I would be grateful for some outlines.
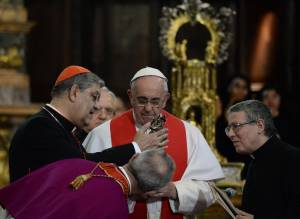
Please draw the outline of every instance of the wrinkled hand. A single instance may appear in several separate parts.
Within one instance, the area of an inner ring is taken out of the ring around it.
[[[146,193],[144,193],[144,196],[148,198],[161,198],[166,197],[175,200],[179,199],[178,198],[177,191],[174,183],[173,182],[169,182],[162,188],[158,190],[150,191]]]
[[[238,216],[237,214],[236,219],[254,219],[254,215],[252,215],[241,210],[237,209],[236,209],[238,213]]]
[[[168,141],[168,132],[166,128],[164,128],[156,132],[149,134],[146,133],[147,130],[150,126],[150,122],[142,126],[142,127],[136,134],[133,141],[135,141],[139,146],[142,152],[143,151],[149,149],[163,147],[167,145]]]

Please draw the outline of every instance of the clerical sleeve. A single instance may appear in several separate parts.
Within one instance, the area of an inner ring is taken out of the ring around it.
[[[181,179],[181,180],[175,182],[176,187],[178,195],[178,202],[171,200],[169,201],[171,207],[174,212],[179,212],[187,214],[199,213],[214,202],[214,198],[211,189],[207,182],[213,180],[223,178],[224,176],[223,172],[219,163],[210,148],[199,129],[193,126],[186,122],[184,122],[186,130],[187,139],[188,155],[188,164],[186,169]]]
[[[104,123],[90,131],[83,143],[83,145],[85,148],[87,152],[92,153],[98,152],[112,147],[111,135],[110,130],[110,121],[108,121]]]

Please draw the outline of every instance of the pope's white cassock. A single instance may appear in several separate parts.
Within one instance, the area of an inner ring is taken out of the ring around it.
[[[169,143],[166,150],[173,158],[176,164],[176,171],[174,175],[173,180],[177,190],[178,196],[178,201],[171,200],[148,200],[147,205],[147,218],[154,219],[182,218],[186,215],[191,215],[200,212],[215,201],[210,187],[206,181],[218,179],[224,177],[221,167],[199,129],[193,126],[188,122],[181,120],[165,111],[161,112],[166,116],[166,122],[165,126],[168,130]],[[118,145],[132,142],[137,129],[135,122],[133,111],[129,110],[118,117],[104,123],[90,132],[83,144],[88,152],[97,152]],[[141,214],[133,216],[139,212],[138,203],[135,207],[135,202],[129,200],[129,209],[133,214],[132,218],[142,218]],[[168,203],[172,209],[169,211]],[[140,151],[136,146],[136,152]]]

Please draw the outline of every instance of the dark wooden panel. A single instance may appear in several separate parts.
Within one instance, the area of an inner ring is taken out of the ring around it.
[[[33,0],[25,2],[29,13],[29,19],[37,23],[28,36],[27,43],[27,72],[29,73],[31,80],[31,98],[33,102],[47,101],[49,98],[50,90],[54,81],[64,65],[68,64],[69,62],[70,53],[68,53],[68,46],[66,43],[70,36],[69,21],[69,6],[66,1],[57,0],[49,1],[44,1]]]
[[[108,84],[113,84],[112,88],[125,91],[128,87],[128,83],[133,74],[140,68],[149,64],[150,56],[150,37],[151,33],[150,26],[150,11],[149,4],[144,3],[128,5],[117,3],[110,5],[108,18],[109,22],[109,32],[110,37],[108,43],[110,48],[109,59],[109,76],[107,80]]]
[[[165,0],[161,1],[157,0],[130,0],[126,1],[114,0],[25,0],[25,4],[28,9],[30,20],[35,21],[36,25],[28,36],[27,47],[27,70],[31,79],[31,99],[35,102],[46,101],[50,99],[49,95],[52,84],[63,67],[70,64],[79,64],[89,68],[101,76],[116,93],[124,97],[130,78],[137,69],[149,65],[160,68],[170,79],[170,64],[162,55],[158,43],[159,27],[158,23],[162,6],[169,6],[173,7],[182,1]],[[227,0],[221,1],[213,0],[208,2],[217,7],[223,6],[229,6],[237,9],[237,15],[232,27],[235,37],[231,47],[229,60],[219,67],[219,85],[229,77],[235,73],[241,72],[248,76],[249,72],[250,55],[253,48],[253,39],[257,30],[257,21],[264,12],[271,10],[278,12],[280,22],[279,27],[280,37],[277,43],[279,49],[275,55],[278,59],[274,62],[273,71],[268,80],[281,86],[283,93],[288,94],[287,98],[294,100],[299,97],[297,90],[299,86],[299,17],[295,13],[299,6],[296,0],[280,1],[267,1]],[[300,104],[294,104],[298,110]]]

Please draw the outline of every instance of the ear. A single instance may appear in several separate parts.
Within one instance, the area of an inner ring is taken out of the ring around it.
[[[166,93],[163,100],[162,107],[163,108],[167,107],[166,106],[166,104],[169,98],[170,98],[170,94],[171,93],[167,92]]]
[[[132,93],[131,89],[128,89],[127,92],[131,105],[132,107],[133,105],[133,100]]]
[[[264,133],[265,127],[264,120],[260,119],[257,120],[258,132],[259,134]]]
[[[68,97],[71,102],[74,102],[80,91],[80,90],[77,84],[73,84],[68,93]]]

